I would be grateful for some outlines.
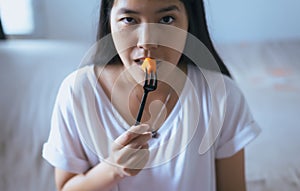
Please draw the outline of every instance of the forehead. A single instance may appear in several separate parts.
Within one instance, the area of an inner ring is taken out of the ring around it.
[[[117,9],[121,9],[123,8],[136,10],[141,9],[139,10],[147,9],[145,10],[153,9],[170,6],[174,6],[178,7],[179,11],[185,10],[184,9],[184,4],[179,0],[115,0],[112,8]]]

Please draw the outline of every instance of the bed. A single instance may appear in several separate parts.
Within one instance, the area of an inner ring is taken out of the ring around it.
[[[67,74],[76,69],[89,47],[88,43],[78,42],[47,40],[8,40],[0,42],[0,107],[1,111],[0,120],[0,188],[4,191],[24,190],[29,191],[41,190],[46,191],[55,190],[53,174],[53,170],[47,162],[41,158],[42,145],[46,140],[49,132],[51,112],[60,83]],[[299,139],[300,131],[299,121],[300,105],[300,85],[298,84],[300,75],[300,41],[289,43],[243,44],[225,45],[218,45],[218,49],[236,80],[245,94],[256,119],[262,128],[262,133],[246,150],[246,174],[248,191],[280,191],[284,190],[293,191],[300,191],[300,143]]]
[[[218,50],[222,56],[246,97],[256,119],[262,128],[262,132],[254,142],[249,145],[246,150],[246,170],[248,191],[300,191],[300,185],[300,116],[300,40],[290,40],[288,41],[267,42],[259,43],[248,43],[228,44],[218,45]]]
[[[36,190],[51,191],[55,190],[53,174],[53,170],[41,156],[42,143],[46,141],[49,132],[51,112],[60,83],[65,76],[79,65],[80,61],[88,47],[86,43],[81,43],[62,41],[40,40],[8,40],[0,42],[0,106],[1,110],[0,121],[1,132],[0,135],[0,189],[4,191],[15,191],[19,190],[34,191]]]

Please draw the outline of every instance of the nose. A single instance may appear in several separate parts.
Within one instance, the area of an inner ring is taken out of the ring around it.
[[[149,50],[154,49],[158,47],[158,38],[157,30],[155,30],[155,26],[154,28],[151,24],[144,23],[146,24],[141,24],[140,27],[138,37],[137,47],[147,50]]]

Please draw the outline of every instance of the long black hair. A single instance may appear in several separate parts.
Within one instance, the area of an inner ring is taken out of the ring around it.
[[[2,25],[1,20],[1,16],[0,18],[0,40],[2,40],[6,39],[6,38]]]
[[[211,40],[208,29],[205,13],[205,9],[204,5],[203,0],[180,0],[185,6],[189,22],[188,32],[194,36],[202,42],[210,52],[214,58],[218,65],[220,71],[225,75],[230,76],[230,73],[220,57],[216,51]],[[114,1],[115,0],[101,0],[100,15],[98,26],[97,39],[98,41],[104,37],[111,33],[109,19],[110,21],[110,14]],[[183,54],[180,61],[187,61],[192,62],[189,58]],[[117,53],[116,56],[111,59],[110,64],[120,59]]]

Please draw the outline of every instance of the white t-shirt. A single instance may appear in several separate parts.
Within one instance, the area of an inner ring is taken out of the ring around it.
[[[149,140],[150,158],[144,169],[136,176],[124,178],[112,191],[139,191],[196,190],[216,191],[215,159],[225,158],[233,155],[243,148],[259,134],[260,130],[253,118],[241,91],[231,79],[219,73],[205,70],[199,70],[195,65],[188,65],[188,73],[186,82],[178,101],[171,113],[158,131],[160,137]],[[109,155],[109,149],[113,140],[126,131],[131,125],[127,123],[113,106],[101,87],[98,83],[94,71],[94,66],[90,64],[72,73],[63,81],[58,94],[54,108],[50,133],[48,141],[44,144],[43,157],[54,166],[75,173],[83,173],[97,164]]]

